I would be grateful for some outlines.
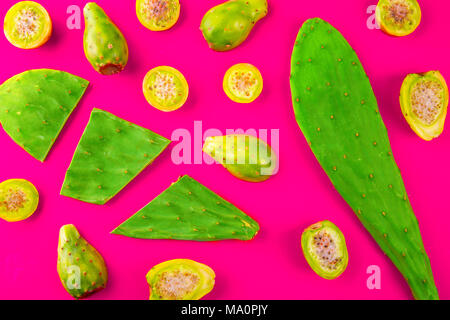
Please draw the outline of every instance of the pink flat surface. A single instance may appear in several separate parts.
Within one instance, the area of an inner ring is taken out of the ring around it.
[[[1,82],[24,70],[45,67],[67,71],[90,80],[92,85],[65,127],[45,163],[41,164],[16,145],[4,132],[0,131],[0,181],[12,178],[26,178],[40,190],[41,200],[38,211],[28,220],[15,224],[0,221],[0,299],[72,299],[62,287],[56,269],[58,232],[61,224],[74,223],[84,237],[102,253],[109,269],[109,282],[106,289],[93,295],[91,299],[148,299],[148,290],[145,275],[152,266],[168,259],[187,258],[208,264],[216,271],[216,286],[207,299],[412,299],[408,286],[400,274],[378,247],[333,187],[310,151],[294,119],[289,88],[290,54],[298,29],[306,19],[318,16],[328,21],[340,30],[357,52],[371,80],[389,134],[396,159],[403,175],[431,262],[441,298],[450,299],[449,249],[442,237],[450,228],[450,204],[448,197],[450,134],[448,130],[433,142],[424,142],[412,132],[401,114],[398,98],[401,83],[406,74],[438,69],[450,81],[448,27],[449,2],[444,0],[422,0],[423,21],[414,35],[402,38],[389,37],[378,30],[369,30],[365,24],[369,16],[365,10],[377,0],[360,0],[344,5],[342,1],[270,1],[269,15],[258,23],[245,43],[231,52],[218,53],[209,49],[199,30],[200,21],[205,11],[222,0],[182,1],[181,18],[172,30],[158,33],[145,29],[136,18],[134,1],[97,1],[124,33],[130,49],[129,65],[121,75],[108,77],[97,74],[86,60],[82,45],[83,30],[69,30],[66,26],[68,5],[84,6],[85,1],[74,0],[40,1],[53,17],[54,35],[42,48],[28,51],[14,48],[2,34],[0,41],[2,61]],[[171,147],[107,205],[101,206],[84,203],[58,195],[65,173],[93,107],[101,108],[170,138],[174,129],[185,128],[192,132],[195,119],[203,121],[203,129],[252,128],[280,129],[280,173],[263,183],[253,184],[236,179],[219,165],[174,165],[171,160]],[[260,223],[261,231],[253,241],[194,242],[138,240],[109,234],[115,227],[145,205],[182,174],[190,175],[245,211]],[[300,241],[302,230],[311,224],[327,218],[339,226],[346,236],[350,257],[349,267],[340,278],[330,281],[318,277],[308,266],[301,252]],[[148,105],[141,92],[141,81],[148,70],[159,65],[169,65],[181,70],[190,84],[190,95],[185,107],[173,113],[163,113]],[[250,105],[232,103],[222,91],[222,77],[229,66],[241,62],[250,62],[260,69],[265,81],[262,96]],[[366,268],[374,264],[381,268],[381,290],[368,290]],[[0,4],[0,19],[16,1],[4,0]]]

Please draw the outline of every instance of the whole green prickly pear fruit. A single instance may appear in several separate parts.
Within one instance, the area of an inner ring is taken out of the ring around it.
[[[96,71],[104,75],[111,75],[121,72],[125,67],[128,61],[128,48],[126,40],[121,32],[105,13],[96,3],[90,2],[85,5],[84,10],[85,21],[84,44],[84,51],[87,58]]]
[[[257,21],[266,16],[268,11],[268,5],[267,0],[231,0],[211,8],[205,15],[202,20],[200,28],[211,49],[218,51],[228,51],[240,45],[248,36]]]
[[[105,263],[100,253],[83,238],[82,238],[74,225],[70,224],[61,227],[60,232],[58,246],[58,253],[57,270],[64,288],[76,299],[81,299],[86,297],[95,292],[105,288],[107,281],[107,271]]]

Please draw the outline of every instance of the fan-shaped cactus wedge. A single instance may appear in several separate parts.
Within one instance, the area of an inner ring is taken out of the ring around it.
[[[153,239],[163,239],[209,241],[231,239],[252,240],[259,230],[259,224],[229,202],[225,200],[189,176],[185,175],[154,199],[146,206],[115,229],[112,233],[134,238]]]
[[[86,57],[96,71],[104,75],[110,75],[119,73],[124,69],[128,61],[129,52],[127,43],[122,33],[106,14],[103,9],[93,2],[88,2],[83,9],[85,20],[85,28],[83,40],[84,50]]]
[[[106,265],[100,253],[81,236],[74,225],[70,224],[61,227],[59,236],[58,249],[57,270],[62,284],[68,293],[77,299],[82,299],[106,287],[108,276]]]
[[[147,273],[146,278],[149,285],[150,293],[149,300],[199,300],[213,289],[215,282],[215,273],[209,266],[189,259],[173,259],[175,260],[166,261],[155,266]]]
[[[68,73],[61,71],[46,69],[39,69],[24,72],[14,76],[3,83],[0,87],[0,121],[4,130],[14,141],[32,156],[40,161],[44,161],[70,115],[81,99],[89,83],[88,81]]]
[[[256,23],[261,19],[267,15],[268,9],[268,5],[267,0],[229,0],[210,9],[203,17],[200,28],[206,41],[207,41],[210,48],[216,51],[228,51],[238,46],[245,41]]]
[[[233,175],[239,179],[251,182],[261,182],[270,178],[278,170],[277,158],[275,154],[267,143],[255,136],[242,134],[234,134],[232,135],[210,137],[206,138],[203,148],[203,151],[220,163]]]
[[[93,109],[90,119],[77,148],[65,178],[60,194],[94,204],[105,204],[140,173],[144,169],[169,145],[169,140],[149,130],[131,123],[99,109]]]
[[[338,227],[330,221],[326,220],[314,224],[305,229],[301,238],[301,244],[304,255],[308,263],[317,274],[322,277],[330,280],[339,277],[345,270],[348,264],[348,253],[344,236]]]
[[[439,136],[443,132],[449,100],[449,91],[445,80],[439,71],[431,71],[423,74],[409,74],[403,82],[400,94],[400,103],[403,115],[414,132],[424,140],[429,141]]]
[[[401,175],[393,157],[386,129],[379,112],[376,99],[368,78],[356,54],[341,34],[327,22],[316,18],[305,22],[299,32],[292,55],[291,74],[291,86],[293,103],[296,119],[313,152],[335,187],[353,209],[359,219],[406,279],[416,299],[438,299],[438,293],[435,285],[429,260],[423,245],[417,220],[410,205]]]

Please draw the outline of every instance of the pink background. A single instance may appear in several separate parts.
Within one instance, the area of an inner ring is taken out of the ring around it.
[[[450,279],[447,274],[450,257],[447,243],[441,240],[450,230],[450,205],[448,199],[450,132],[445,130],[440,138],[430,142],[423,141],[412,132],[402,116],[398,101],[399,90],[405,74],[439,69],[450,81],[448,26],[449,2],[444,0],[422,0],[423,21],[414,35],[402,38],[389,37],[378,30],[369,30],[365,24],[369,16],[365,10],[377,0],[339,1],[270,1],[269,15],[259,22],[247,41],[232,52],[218,53],[209,49],[198,28],[204,12],[222,0],[182,1],[181,18],[172,30],[158,33],[147,30],[137,20],[133,1],[97,1],[124,33],[130,49],[130,63],[121,75],[106,77],[96,73],[85,58],[82,45],[82,30],[69,30],[66,26],[66,8],[74,3],[82,8],[86,1],[70,0],[41,1],[53,19],[54,33],[49,42],[40,49],[27,51],[15,48],[0,35],[2,63],[1,82],[27,69],[47,67],[67,71],[91,80],[90,88],[59,137],[46,162],[41,164],[19,148],[4,132],[0,133],[1,159],[0,181],[12,178],[25,178],[34,183],[40,191],[41,199],[38,211],[28,220],[15,224],[0,221],[0,299],[72,299],[60,283],[56,268],[58,232],[61,225],[71,222],[101,252],[107,263],[110,279],[106,289],[93,295],[91,299],[148,299],[148,290],[145,275],[152,266],[168,259],[189,258],[208,264],[216,271],[216,286],[207,299],[410,299],[411,295],[408,286],[334,189],[310,151],[294,119],[290,97],[289,76],[291,48],[299,28],[306,19],[318,16],[330,22],[341,31],[358,53],[370,78],[388,129],[393,149],[419,222],[441,298],[450,299]],[[174,165],[171,160],[171,147],[106,206],[96,206],[60,196],[59,192],[67,168],[93,107],[101,108],[170,138],[174,128],[192,129],[194,120],[203,120],[203,129],[250,128],[280,129],[280,172],[266,183],[252,184],[236,179],[219,165]],[[146,204],[183,174],[189,174],[248,213],[260,223],[262,230],[252,242],[228,241],[204,243],[176,241],[138,240],[109,234],[111,230]],[[350,257],[348,269],[339,279],[330,281],[318,277],[308,266],[302,254],[299,241],[303,228],[323,219],[329,219],[338,225],[346,236]],[[173,113],[163,113],[148,105],[141,92],[141,82],[147,70],[159,65],[169,65],[181,70],[190,84],[190,95],[185,107]],[[222,91],[222,78],[228,67],[239,62],[250,62],[261,70],[265,82],[262,96],[250,105],[232,103]],[[381,269],[381,290],[368,290],[366,268],[377,264]],[[0,19],[15,1],[4,0],[0,4]]]

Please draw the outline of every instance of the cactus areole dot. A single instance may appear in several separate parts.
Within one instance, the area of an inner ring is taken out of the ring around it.
[[[149,29],[153,31],[161,31],[169,29],[177,23],[180,13],[180,5],[179,0],[136,0],[136,13],[138,18],[142,25]]]
[[[376,9],[376,19],[382,30],[390,35],[397,36],[405,36],[411,33],[419,26],[421,19],[421,11],[419,3],[415,0],[380,0]]]
[[[320,276],[326,279],[334,279],[341,275],[346,269],[348,262],[348,254],[344,236],[337,226],[329,221],[322,221],[308,227],[302,234],[301,243],[304,255],[308,263],[315,272]]]
[[[246,63],[241,63],[233,66],[226,72],[223,82],[223,88],[226,94],[232,101],[240,103],[249,103],[254,101],[261,94],[263,87],[263,79],[258,69],[253,65]]]
[[[11,179],[0,183],[0,218],[1,218],[9,222],[15,222],[24,220],[31,216],[36,210],[39,200],[39,195],[37,190],[29,181],[21,179]]]
[[[187,99],[188,98],[189,90],[188,84],[183,74],[174,68],[167,66],[159,66],[149,71],[146,75],[143,82],[143,92],[148,103],[157,109],[167,112],[176,110],[183,106]]]
[[[10,43],[19,48],[26,49],[31,49],[40,47],[48,41],[52,32],[52,22],[47,10],[38,3],[31,1],[22,1],[17,3],[9,9],[5,17],[4,24],[4,32],[6,37]]]
[[[411,74],[406,77],[402,85],[400,96],[400,102],[403,114],[413,131],[423,139],[428,141],[439,136],[443,132],[449,99],[449,94],[447,85],[445,80],[442,76],[439,71],[432,71],[422,74]]]
[[[213,289],[215,281],[215,273],[210,267],[192,260],[184,259],[176,259],[161,263],[153,267],[148,273],[146,277],[150,288],[150,300],[198,300],[208,293]]]

